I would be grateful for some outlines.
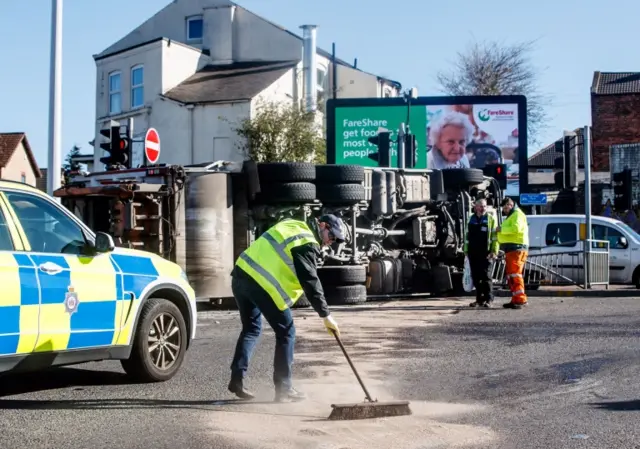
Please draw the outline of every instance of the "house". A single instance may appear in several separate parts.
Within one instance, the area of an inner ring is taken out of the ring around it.
[[[35,187],[46,193],[48,191],[47,187],[48,179],[48,168],[41,168],[41,177],[37,179]],[[60,180],[62,186],[65,182],[64,174],[64,170],[65,169],[61,168],[60,173]]]
[[[322,114],[324,102],[329,98],[398,96],[401,87],[400,83],[365,72],[316,46],[316,26],[302,26],[302,37],[267,20],[228,0],[175,0],[130,33],[94,57],[96,65],[96,118],[94,166],[101,167],[100,130],[112,119],[124,124],[133,117],[133,138],[140,141],[149,127],[157,128],[161,141],[160,163],[188,165],[221,159],[239,161],[245,158],[239,148],[243,144],[234,129],[242,120],[253,116],[262,101],[277,101],[294,102]],[[133,143],[133,166],[143,163],[142,143]]]
[[[594,170],[599,171],[610,171],[610,151],[612,145],[635,144],[640,143],[640,72],[603,72],[595,71],[591,89],[591,109]]]
[[[0,179],[16,181],[24,183],[35,187],[42,174],[39,168],[26,135],[24,132],[13,132],[9,133],[0,133]]]

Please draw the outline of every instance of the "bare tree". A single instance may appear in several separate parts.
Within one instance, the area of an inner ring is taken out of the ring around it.
[[[437,80],[443,93],[456,96],[463,95],[526,95],[527,101],[528,138],[530,144],[537,144],[540,133],[547,127],[548,117],[545,112],[550,103],[550,98],[540,91],[538,81],[539,69],[531,63],[530,55],[534,47],[535,41],[507,45],[497,42],[475,42],[464,52],[459,52],[451,70],[447,71],[442,71],[437,74]]]

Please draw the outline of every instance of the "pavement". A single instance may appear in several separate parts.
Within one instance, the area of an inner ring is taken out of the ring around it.
[[[380,400],[410,399],[413,416],[357,421],[327,421],[331,403],[359,402],[365,398],[335,342],[311,309],[295,310],[298,335],[295,371],[296,385],[310,396],[307,401],[296,404],[274,404],[270,382],[273,351],[273,334],[267,327],[252,361],[249,384],[259,397],[248,403],[237,402],[226,390],[230,360],[239,328],[236,311],[200,312],[200,331],[180,373],[169,382],[147,385],[128,384],[117,362],[92,363],[31,375],[7,376],[0,385],[0,432],[3,448],[161,448],[280,449],[296,448],[349,449],[415,449],[449,447],[488,448],[635,448],[640,437],[636,422],[640,411],[640,388],[636,381],[640,373],[638,338],[640,334],[640,302],[632,298],[532,298],[530,306],[522,310],[466,308],[470,298],[439,300],[415,300],[369,303],[365,306],[336,309],[334,314],[343,329],[344,342],[373,396]]]

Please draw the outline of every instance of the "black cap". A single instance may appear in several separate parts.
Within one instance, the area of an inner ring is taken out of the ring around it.
[[[320,217],[317,221],[327,224],[332,235],[339,241],[344,241],[344,236],[342,228],[343,223],[340,218],[332,214],[327,214]]]

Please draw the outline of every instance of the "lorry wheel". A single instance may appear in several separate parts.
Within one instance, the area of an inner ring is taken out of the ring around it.
[[[484,180],[484,175],[482,170],[476,169],[445,169],[441,170],[445,189],[465,187],[482,183]]]
[[[363,265],[347,265],[345,266],[325,266],[318,268],[318,275],[322,285],[327,287],[332,286],[338,286],[358,284],[364,284],[366,281],[366,267]]]
[[[363,166],[355,165],[334,165],[327,164],[316,166],[316,183],[337,184],[362,183],[365,178]]]
[[[140,382],[161,382],[171,379],[182,365],[186,350],[188,336],[186,324],[182,314],[176,305],[166,299],[158,298],[151,298],[144,303],[133,339],[133,345],[130,358],[121,361],[122,367],[128,375]]]
[[[257,164],[259,179],[260,181],[284,183],[289,182],[313,182],[316,178],[316,167],[313,163],[295,162],[277,162],[273,163],[261,163]]]
[[[331,286],[325,290],[325,297],[328,305],[353,305],[366,303],[367,297],[366,285],[346,285],[344,286]]]
[[[302,203],[313,202],[316,198],[316,185],[308,182],[297,182],[293,183],[273,183],[265,184],[261,186],[262,191],[256,197],[257,201],[267,204],[290,203],[295,203],[304,202]]]
[[[294,304],[292,308],[306,308],[311,306],[311,304],[307,298],[306,295],[303,294]]]
[[[336,204],[349,205],[358,203],[365,200],[365,189],[363,185],[359,184],[317,184],[318,199],[323,203],[328,204]]]

